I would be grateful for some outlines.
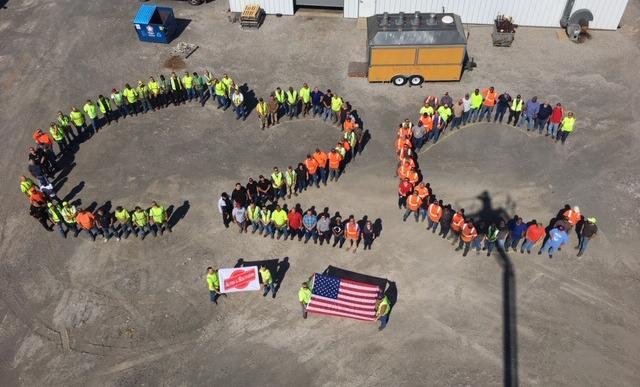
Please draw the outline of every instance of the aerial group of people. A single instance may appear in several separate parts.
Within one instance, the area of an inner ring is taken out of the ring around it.
[[[328,207],[318,214],[314,206],[304,211],[298,203],[290,209],[286,204],[281,205],[278,201],[288,199],[314,187],[319,188],[331,181],[338,181],[344,173],[346,165],[355,159],[364,147],[365,137],[360,120],[350,104],[328,90],[324,94],[316,87],[312,92],[305,82],[299,94],[291,87],[287,95],[293,95],[290,101],[280,105],[278,112],[282,112],[292,118],[300,114],[318,116],[324,120],[331,119],[335,125],[340,127],[341,131],[336,146],[327,151],[318,148],[295,167],[291,164],[284,172],[275,166],[270,176],[259,175],[258,179],[249,178],[245,186],[238,182],[230,194],[223,192],[218,201],[218,209],[226,228],[233,222],[241,233],[250,231],[266,237],[303,240],[306,244],[311,240],[316,243],[341,247],[348,241],[347,251],[353,248],[354,254],[362,240],[364,249],[371,249],[371,245],[378,234],[373,223],[365,218],[357,221],[352,214],[344,220],[338,211],[331,217]],[[278,101],[282,98],[282,90],[278,87],[270,99]],[[279,117],[277,113],[273,120],[269,118],[263,125],[278,124]],[[305,89],[310,92],[308,99]],[[332,100],[340,102],[332,104]]]
[[[396,174],[400,180],[398,191],[398,209],[404,209],[403,222],[413,215],[416,222],[427,220],[427,229],[435,234],[439,227],[439,235],[444,239],[451,238],[453,246],[457,244],[456,251],[462,250],[465,257],[471,248],[477,251],[486,250],[488,257],[496,247],[504,251],[512,250],[529,253],[538,242],[543,241],[537,254],[547,253],[550,257],[564,245],[568,243],[570,230],[575,230],[578,238],[577,244],[578,256],[582,256],[586,251],[589,241],[597,235],[597,218],[584,216],[580,211],[579,207],[566,205],[546,227],[535,219],[528,222],[516,215],[511,220],[501,219],[489,222],[466,215],[464,209],[456,209],[435,195],[429,183],[425,182],[418,164],[417,152],[426,142],[431,140],[435,143],[443,130],[450,125],[452,129],[463,124],[486,118],[490,120],[493,109],[499,99],[492,87],[485,90],[481,95],[477,88],[473,95],[480,95],[470,110],[461,109],[452,117],[449,111],[449,106],[452,101],[447,92],[442,98],[428,97],[420,110],[418,124],[415,125],[407,118],[398,126],[395,148],[398,159]],[[572,131],[575,120],[572,114],[567,114],[552,131],[567,129],[567,121]],[[542,132],[544,125],[555,125],[549,116],[542,126],[535,126]],[[520,118],[519,109],[513,114],[509,113],[517,124]],[[502,110],[497,110],[494,120],[500,121]],[[564,144],[567,134],[559,137]],[[485,105],[487,99],[492,100],[489,106]],[[535,96],[531,101],[536,104]],[[532,120],[526,120],[528,126]],[[520,101],[519,95],[515,101]]]
[[[447,128],[453,130],[475,122],[495,122],[502,123],[506,115],[506,124],[521,127],[526,127],[526,131],[537,131],[541,134],[564,144],[569,136],[574,130],[576,119],[574,112],[565,110],[561,103],[551,104],[546,100],[540,103],[536,95],[525,101],[519,94],[513,97],[506,91],[500,94],[492,86],[481,90],[477,89],[461,98],[454,100],[447,91],[439,99],[435,96],[428,96],[419,110],[419,116],[417,124],[413,129],[413,140],[415,150],[419,150],[427,141],[437,142],[439,138]]]

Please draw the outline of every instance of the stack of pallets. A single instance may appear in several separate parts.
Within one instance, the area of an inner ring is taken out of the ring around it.
[[[243,11],[240,18],[241,27],[247,29],[255,29],[259,28],[263,21],[265,16],[264,10],[260,8],[260,5],[256,4],[252,4],[244,7]]]

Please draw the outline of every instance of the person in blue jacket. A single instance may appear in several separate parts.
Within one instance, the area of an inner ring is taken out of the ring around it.
[[[538,255],[541,255],[543,251],[549,253],[549,258],[553,258],[553,253],[559,249],[563,245],[568,241],[568,236],[563,226],[559,225],[559,226],[550,230],[548,239],[541,249],[539,250]]]

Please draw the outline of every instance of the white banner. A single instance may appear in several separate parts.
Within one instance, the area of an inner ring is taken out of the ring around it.
[[[250,267],[245,267],[221,269],[218,270],[218,274],[220,283],[220,289],[221,293],[241,292],[248,291],[255,291],[260,290],[260,286],[257,266],[248,266]]]

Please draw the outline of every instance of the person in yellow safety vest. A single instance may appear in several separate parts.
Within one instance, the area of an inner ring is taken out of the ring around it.
[[[236,113],[236,118],[237,120],[241,118],[245,121],[248,114],[244,100],[244,96],[237,86],[234,90],[232,95],[233,109]]]
[[[286,195],[286,187],[283,173],[279,171],[278,167],[274,167],[271,176],[271,181],[275,196],[274,200],[275,200]]]
[[[61,154],[64,151],[67,146],[66,138],[65,137],[64,132],[55,122],[51,122],[50,124],[49,131],[51,135],[51,136],[58,146]]]
[[[227,95],[230,95],[232,90],[234,89],[234,83],[233,79],[228,76],[228,74],[223,74],[221,81],[224,85],[226,89]]]
[[[99,95],[98,97],[97,104],[102,114],[107,121],[108,125],[110,125],[112,119],[116,119],[111,115],[113,114],[111,104],[109,99],[104,97],[103,95]]]
[[[126,109],[128,115],[138,115],[138,95],[137,91],[132,88],[127,82],[122,92],[123,95],[126,99],[125,109]]]
[[[57,122],[63,133],[67,139],[69,144],[75,139],[75,135],[72,130],[71,125],[71,120],[69,116],[65,115],[62,111],[57,111]]]
[[[303,83],[303,85],[301,89],[300,87],[299,94],[302,104],[302,110],[303,116],[306,116],[309,112],[311,108],[311,90],[307,83]]]
[[[177,76],[175,72],[172,72],[170,77],[171,93],[172,99],[175,106],[179,105],[179,104],[184,102],[185,97],[185,93],[183,85],[179,78]]]
[[[355,132],[354,131],[350,131],[348,132],[344,132],[343,137],[346,141],[347,140],[350,146],[350,160],[354,159],[356,154],[356,147],[357,137]]]
[[[334,149],[341,155],[341,156],[344,160],[345,154],[346,156],[346,151],[342,143],[340,142],[339,141]]]
[[[197,72],[193,72],[193,80],[194,88],[198,98],[199,98],[201,106],[204,107],[205,101],[205,82],[204,78],[200,76]]]
[[[194,87],[193,78],[189,73],[188,71],[185,71],[183,76],[181,79],[182,85],[183,85],[185,89],[186,95],[188,99],[190,103],[194,97],[196,97],[196,93]]]
[[[259,269],[260,276],[264,287],[263,297],[266,297],[270,290],[272,293],[272,298],[276,298],[276,289],[271,272],[265,265],[261,265]]]
[[[291,198],[292,194],[296,196],[298,195],[296,191],[297,181],[297,177],[298,177],[296,172],[291,165],[290,165],[286,171],[284,173],[286,183],[287,191],[287,198]]]
[[[203,76],[206,86],[209,92],[209,97],[212,101],[215,97],[215,93],[214,88],[215,84],[214,80],[215,78],[209,73],[208,69],[205,69]]]
[[[512,103],[510,107],[509,114],[507,125],[510,124],[511,120],[514,119],[513,126],[515,127],[519,121],[520,116],[522,111],[524,102],[523,101],[521,97],[522,96],[518,94],[514,100],[513,99]]]
[[[262,97],[260,97],[257,104],[256,109],[258,116],[259,123],[261,124],[261,129],[265,130],[264,129],[269,126],[268,118],[269,116],[269,109],[267,104]]]
[[[434,112],[434,110],[432,106],[425,102],[425,104],[420,108],[419,112],[419,116],[422,117],[425,113],[429,116],[433,116]]]
[[[162,206],[158,205],[156,201],[152,201],[151,206],[148,212],[151,225],[151,229],[153,233],[154,237],[156,237],[159,230],[161,237],[163,234],[165,229],[170,232],[172,232],[171,226],[168,223],[168,217],[165,208]]]
[[[214,79],[215,84],[214,87],[215,92],[218,104],[218,109],[223,108],[223,110],[227,110],[230,106],[231,102],[229,98],[229,94],[226,88],[226,85],[221,81]]]
[[[284,91],[279,87],[277,87],[274,93],[275,98],[278,104],[278,111],[277,115],[279,116],[280,114],[285,115],[287,114],[286,95]]]
[[[131,215],[135,231],[137,236],[141,237],[143,241],[148,232],[149,234],[150,229],[148,219],[149,221],[149,216],[147,212],[143,210],[137,205]]]
[[[272,236],[272,240],[276,231],[277,231],[277,239],[284,235],[284,240],[286,240],[289,234],[288,231],[288,216],[287,212],[282,209],[277,203],[276,206],[271,215],[272,223],[271,238]]]
[[[133,229],[131,220],[131,216],[128,211],[121,206],[117,206],[114,213],[115,218],[114,229],[118,238],[122,238],[124,234],[126,240],[132,231],[133,233]]]
[[[207,267],[207,271],[206,280],[208,287],[211,302],[217,305],[217,299],[222,295],[226,296],[227,295],[220,292],[220,286],[218,274],[218,270],[211,267]]]
[[[268,236],[273,234],[273,228],[271,224],[272,222],[271,216],[271,212],[266,205],[263,205],[260,210],[259,215],[259,223],[258,228],[259,234],[263,235],[265,238]]]
[[[562,119],[560,129],[557,134],[556,141],[561,140],[561,142],[564,146],[566,140],[569,135],[573,132],[576,119],[573,112],[569,111],[567,114],[567,116]]]
[[[446,105],[441,104],[438,108],[437,110],[438,114],[439,115],[442,122],[442,125],[440,130],[442,131],[447,128],[446,127],[452,114],[451,108]]]
[[[83,106],[83,110],[91,121],[92,130],[97,133],[99,126],[98,111],[96,105],[89,99],[88,98],[86,102]]]
[[[469,121],[474,122],[477,120],[480,112],[483,101],[483,97],[479,89],[475,89],[470,98],[471,104],[470,102],[471,107],[469,115]]]
[[[337,123],[339,120],[339,116],[341,108],[342,110],[343,99],[339,96],[337,94],[333,94],[331,98],[331,115],[333,122],[333,123]]]
[[[256,202],[251,202],[247,208],[246,211],[247,217],[252,228],[252,234],[253,234],[257,231],[259,227],[260,213],[260,207],[259,207],[254,203]]]
[[[158,83],[159,91],[156,108],[167,108],[172,101],[172,96],[171,85],[170,80],[167,80],[163,74],[160,73]]]
[[[290,120],[294,117],[298,118],[299,113],[298,109],[299,97],[298,92],[293,89],[293,87],[289,87],[288,91],[286,93],[287,112]]]
[[[32,192],[32,188],[36,187],[36,183],[30,178],[26,177],[24,175],[20,177],[20,188],[21,192],[27,196],[28,199],[30,197]]]
[[[140,80],[139,79],[138,84],[136,91],[144,114],[150,110],[154,111],[154,109],[150,102],[149,95],[149,90],[147,86]]]
[[[160,106],[159,101],[160,88],[159,83],[155,80],[153,76],[151,76],[148,81],[147,85],[149,92],[149,99],[151,103],[151,105],[154,109],[158,108],[159,110]]]
[[[73,124],[76,129],[78,137],[81,133],[83,133],[86,128],[85,118],[83,113],[79,111],[76,107],[72,107],[69,116]]]
[[[64,201],[60,209],[60,213],[67,227],[67,231],[74,231],[74,237],[77,237],[80,231],[77,225],[76,217],[77,213],[77,210],[75,206],[69,204],[68,202]]]
[[[310,288],[309,287],[307,282],[303,282],[301,287],[298,292],[298,295],[299,301],[301,305],[303,318],[306,319],[307,317],[307,311],[306,309],[311,300],[312,292]]]
[[[118,112],[118,116],[124,119],[127,115],[127,111],[125,107],[125,98],[122,93],[118,89],[114,88],[113,87],[110,97],[114,104]]]
[[[60,207],[50,202],[47,203],[49,217],[52,222],[54,226],[57,226],[60,233],[66,239],[66,234],[65,225],[60,212]]]
[[[388,322],[390,312],[391,308],[390,302],[387,296],[381,293],[380,293],[378,297],[378,301],[376,303],[376,320],[380,322],[378,330],[381,331],[385,328]]]

